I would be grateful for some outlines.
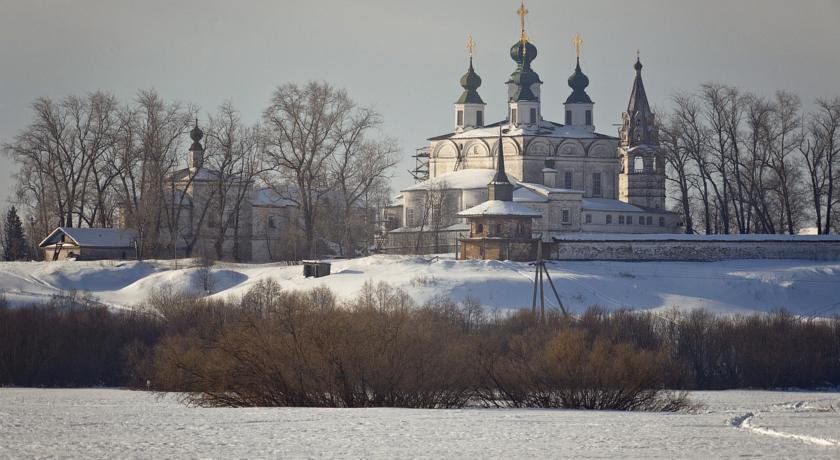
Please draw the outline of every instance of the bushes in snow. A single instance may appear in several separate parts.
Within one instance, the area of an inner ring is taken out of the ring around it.
[[[161,323],[147,315],[130,312],[114,312],[85,298],[72,295],[56,296],[49,304],[12,309],[0,300],[0,385],[64,387],[91,386],[119,386],[131,379],[134,359],[147,353],[150,346],[155,343],[162,332]]]
[[[700,311],[687,313],[609,312],[595,308],[571,319],[552,312],[543,323],[526,311],[508,315],[488,315],[474,302],[457,304],[445,299],[418,306],[403,292],[385,285],[367,284],[356,299],[341,303],[326,287],[305,292],[283,290],[274,282],[264,282],[238,300],[205,300],[158,292],[138,313],[112,312],[78,297],[55,299],[50,305],[11,309],[0,302],[0,384],[38,386],[122,385],[183,393],[186,402],[203,406],[401,407],[444,408],[477,405],[496,407],[540,407],[672,411],[692,406],[684,394],[673,390],[761,387],[814,387],[840,384],[840,319],[803,320],[784,313],[727,318]]]

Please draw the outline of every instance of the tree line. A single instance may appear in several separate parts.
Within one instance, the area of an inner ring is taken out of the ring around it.
[[[476,404],[494,407],[550,407],[631,410],[677,410],[694,407],[682,390],[713,390],[737,388],[816,388],[840,385],[840,318],[801,318],[785,313],[720,316],[702,310],[679,312],[608,311],[595,307],[571,318],[551,311],[543,321],[527,311],[502,314],[488,312],[473,301],[458,303],[441,297],[420,306],[402,291],[383,284],[368,283],[356,298],[341,302],[326,287],[303,292],[282,290],[276,282],[261,282],[239,299],[215,300],[187,297],[162,291],[131,311],[112,311],[81,296],[56,297],[49,304],[10,308],[0,301],[0,385],[51,386],[113,385],[182,393],[187,403],[208,406],[420,407],[425,408],[459,407]]]
[[[375,219],[368,218],[375,205],[388,197],[388,172],[396,162],[397,142],[381,134],[382,116],[372,108],[360,106],[343,90],[318,81],[303,85],[285,84],[275,90],[258,124],[243,123],[241,113],[228,101],[199,123],[195,104],[166,100],[153,90],[142,90],[129,102],[103,91],[57,99],[39,98],[32,105],[32,121],[12,139],[2,144],[3,151],[17,163],[14,204],[25,214],[24,225],[31,244],[35,244],[56,227],[123,227],[137,229],[140,257],[169,257],[177,245],[190,253],[199,237],[211,238],[216,254],[195,254],[220,257],[223,240],[242,226],[243,206],[250,198],[251,184],[271,189],[298,208],[300,218],[289,223],[298,229],[288,234],[300,236],[304,254],[315,255],[319,240],[334,241],[344,255],[351,255],[368,244]],[[191,202],[195,231],[181,229],[188,198],[172,185],[175,178],[186,188],[193,184],[200,172],[186,168],[188,133],[197,123],[205,133],[204,167],[214,172],[208,198]]]
[[[840,226],[840,215],[836,210],[840,197],[840,99],[817,99],[811,111],[805,111],[798,95],[785,91],[778,91],[771,97],[763,97],[726,84],[708,83],[693,91],[680,92],[672,97],[673,106],[660,121],[660,143],[666,158],[671,196],[679,203],[674,210],[683,216],[687,233],[780,233],[795,234],[802,227],[813,227],[819,235],[836,232]]]

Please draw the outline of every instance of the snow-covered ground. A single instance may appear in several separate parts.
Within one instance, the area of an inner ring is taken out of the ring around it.
[[[554,410],[507,410],[475,409],[453,410],[260,408],[237,409],[208,409],[184,407],[170,397],[157,398],[149,393],[120,390],[78,390],[0,389],[0,458],[180,458],[295,458],[310,457],[391,458],[419,457],[434,458],[607,458],[727,458],[743,456],[765,456],[775,458],[839,458],[840,448],[840,394],[748,391],[700,392],[691,396],[707,406],[698,413],[643,413]]]
[[[738,260],[717,262],[554,262],[549,264],[549,270],[565,305],[575,312],[596,304],[611,309],[626,307],[635,309],[704,308],[723,313],[776,310],[782,308],[804,315],[831,315],[840,312],[840,262],[793,260]],[[355,296],[366,281],[384,281],[405,290],[420,303],[440,295],[459,300],[472,298],[493,309],[530,307],[534,268],[526,263],[487,261],[457,261],[450,257],[380,256],[334,261],[331,275],[323,278],[303,278],[301,266],[234,264],[220,263],[211,268],[214,297],[240,296],[260,280],[275,279],[285,289],[306,289],[325,284],[342,297]],[[116,262],[0,263],[0,289],[13,304],[43,300],[55,294],[72,290],[87,292],[109,305],[128,307],[143,301],[148,295],[170,287],[173,291],[201,294],[202,278],[199,268],[184,268],[187,261],[181,260],[177,269],[172,261]],[[557,306],[546,285],[548,306]]]

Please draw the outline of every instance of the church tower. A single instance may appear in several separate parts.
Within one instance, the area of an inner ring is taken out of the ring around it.
[[[564,124],[570,126],[579,127],[590,132],[594,132],[593,109],[594,103],[586,92],[586,88],[589,84],[589,78],[582,72],[580,64],[580,54],[583,41],[580,35],[576,35],[573,41],[576,50],[577,60],[575,71],[568,79],[568,85],[572,88],[572,92],[565,102],[565,119]]]
[[[499,128],[498,149],[498,157],[496,165],[496,172],[492,180],[488,185],[488,201],[513,201],[513,194],[514,188],[507,176],[505,168],[503,146],[502,128],[500,124]]]
[[[203,167],[205,150],[201,143],[201,141],[204,135],[203,131],[198,126],[198,121],[196,118],[194,127],[190,132],[190,136],[193,142],[189,149],[188,161],[188,165],[191,170],[196,170]]]
[[[649,105],[641,75],[642,65],[638,57],[634,67],[636,74],[627,110],[622,116],[623,124],[619,131],[620,145],[620,155],[622,164],[619,182],[620,200],[640,206],[665,210],[665,164],[659,147],[658,132],[654,115]]]
[[[463,75],[460,81],[460,85],[465,89],[454,105],[454,109],[456,118],[456,127],[455,132],[459,133],[474,128],[484,127],[484,113],[486,105],[479,95],[477,89],[481,86],[482,80],[475,72],[473,66],[473,52],[476,45],[470,36],[467,45],[469,52],[469,67],[467,73]]]
[[[515,126],[538,126],[541,120],[540,99],[540,86],[542,82],[537,74],[531,67],[531,63],[537,56],[537,48],[529,42],[525,29],[525,17],[528,13],[523,1],[517,13],[520,17],[521,32],[519,41],[512,46],[510,52],[511,57],[518,65],[508,82],[509,104],[508,120]]]

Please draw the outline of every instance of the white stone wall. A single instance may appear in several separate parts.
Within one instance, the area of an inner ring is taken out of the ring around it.
[[[658,240],[612,241],[605,240],[574,241],[566,240],[557,242],[552,254],[552,259],[565,260],[615,260],[638,261],[709,261],[735,259],[795,259],[818,260],[840,260],[840,241],[726,241],[664,241]]]

